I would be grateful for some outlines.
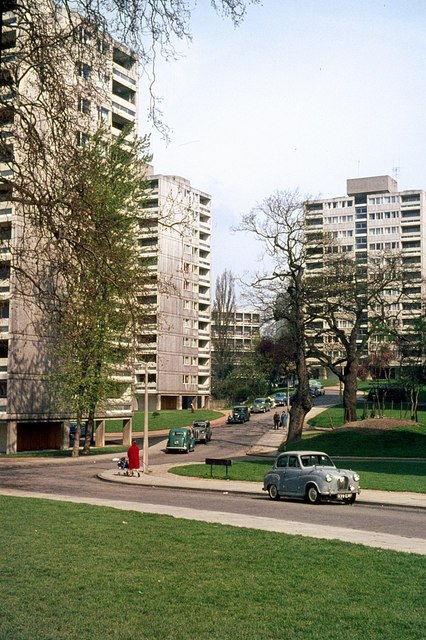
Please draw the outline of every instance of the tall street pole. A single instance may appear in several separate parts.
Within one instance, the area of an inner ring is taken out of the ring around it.
[[[145,372],[144,379],[145,383],[144,404],[144,429],[143,452],[143,472],[145,473],[149,471],[148,464],[148,449],[149,445],[148,426],[148,365],[149,364],[145,363]]]

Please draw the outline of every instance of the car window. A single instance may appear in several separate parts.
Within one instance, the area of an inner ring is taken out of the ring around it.
[[[291,467],[300,467],[298,459],[296,456],[290,456],[288,466]]]
[[[301,460],[302,464],[304,467],[309,466],[313,465],[312,464],[310,456],[301,456]]]
[[[288,457],[286,456],[283,457],[278,459],[277,463],[277,467],[283,468],[281,467],[287,467],[288,459]]]

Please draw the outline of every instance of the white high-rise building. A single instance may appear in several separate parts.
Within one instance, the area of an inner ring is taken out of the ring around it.
[[[210,316],[211,264],[211,196],[193,187],[188,180],[177,176],[152,175],[150,179],[150,197],[145,204],[144,215],[140,223],[139,242],[142,256],[148,258],[152,281],[151,290],[143,301],[152,311],[139,338],[136,390],[139,408],[144,407],[145,373],[147,369],[150,410],[189,408],[192,402],[199,407],[207,406],[210,394],[210,376],[211,320]]]
[[[307,272],[314,273],[323,267],[322,256],[316,250],[319,233],[328,233],[334,240],[340,251],[348,252],[354,256],[359,265],[364,265],[367,273],[369,264],[376,258],[387,252],[398,252],[406,271],[406,279],[410,283],[404,286],[404,292],[391,290],[384,292],[388,297],[388,308],[397,319],[402,331],[410,331],[415,317],[421,314],[425,288],[424,278],[426,274],[426,193],[421,189],[398,191],[397,181],[389,175],[347,179],[347,194],[339,197],[309,201],[305,208],[306,224],[306,235],[308,248],[306,266]],[[376,347],[373,336],[366,350],[366,355]],[[346,320],[342,318],[340,327],[344,330]],[[369,322],[367,313],[365,323]]]

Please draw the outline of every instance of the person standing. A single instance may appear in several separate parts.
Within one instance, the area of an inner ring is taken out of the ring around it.
[[[132,443],[127,452],[128,460],[128,465],[129,475],[133,476],[135,471],[138,477],[140,476],[140,452],[139,448],[133,439]]]
[[[278,430],[279,428],[280,421],[280,417],[277,411],[276,411],[273,417],[274,423],[274,429]]]
[[[280,423],[281,421],[281,426],[283,429],[286,428],[287,424],[288,414],[288,409],[285,405],[281,414]]]

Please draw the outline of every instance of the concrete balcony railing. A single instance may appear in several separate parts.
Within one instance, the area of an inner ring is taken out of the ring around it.
[[[127,73],[124,72],[114,67],[113,70],[113,76],[120,79],[120,81],[123,81],[134,87],[137,85],[136,79]]]
[[[119,97],[114,94],[112,104],[113,111],[117,112],[128,120],[134,120],[136,116],[136,107],[131,103]]]

